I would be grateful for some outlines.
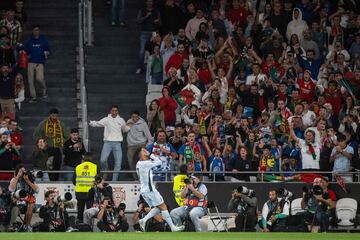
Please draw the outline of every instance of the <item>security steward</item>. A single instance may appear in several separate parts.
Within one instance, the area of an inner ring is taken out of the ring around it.
[[[78,212],[77,219],[77,223],[83,223],[83,215],[85,207],[90,208],[90,202],[88,196],[88,191],[92,188],[94,183],[95,177],[98,174],[99,170],[97,166],[93,161],[93,154],[89,153],[85,153],[81,164],[77,165],[75,168],[75,176],[74,181],[75,189],[75,193],[77,201],[77,208]]]
[[[185,190],[186,185],[184,182],[185,179],[189,179],[188,178],[187,166],[184,164],[179,167],[180,173],[174,177],[173,182],[173,191],[175,195],[175,199],[179,207],[180,206],[184,206],[184,201],[186,199],[182,197],[181,194],[183,190],[184,188]]]

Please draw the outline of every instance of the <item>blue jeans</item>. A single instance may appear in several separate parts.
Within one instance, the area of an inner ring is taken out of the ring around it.
[[[62,169],[62,170],[67,171],[73,171],[70,173],[64,173],[63,177],[64,181],[72,181],[72,179],[74,175],[75,168],[70,166],[64,165]]]
[[[121,142],[115,141],[104,141],[104,144],[102,149],[100,161],[102,170],[107,170],[108,166],[108,165],[107,161],[110,154],[112,151],[114,158],[114,171],[120,171],[121,169],[122,157],[122,153]],[[119,173],[113,173],[112,181],[117,181],[118,179]]]
[[[205,214],[204,208],[202,207],[196,207],[192,208],[189,212],[184,206],[182,206],[172,210],[170,214],[174,224],[178,226],[183,225],[182,223],[184,219],[188,216],[191,220],[194,225],[196,233],[197,232],[201,232],[200,218],[204,216]]]
[[[111,9],[112,22],[118,23],[123,22],[125,22],[125,0],[112,0]]]
[[[144,60],[145,46],[146,42],[150,40],[152,33],[151,31],[141,31],[140,34],[140,43],[138,59],[139,68],[144,69]]]

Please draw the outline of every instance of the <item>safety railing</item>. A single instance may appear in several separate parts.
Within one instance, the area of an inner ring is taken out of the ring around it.
[[[222,175],[231,177],[252,176],[256,177],[256,181],[246,181],[249,182],[256,182],[260,183],[265,182],[301,182],[301,178],[295,177],[293,176],[298,176],[302,174],[316,174],[324,176],[330,176],[334,178],[334,182],[336,176],[340,176],[342,178],[346,177],[345,182],[354,182],[352,183],[360,182],[360,170],[356,170],[352,172],[345,172],[323,171],[308,171],[286,172],[282,171],[272,172],[248,171],[240,171],[235,173],[231,171],[214,172],[212,171],[203,172],[197,171],[188,174],[200,174],[208,178],[205,182],[217,182],[217,176]],[[101,174],[108,174],[119,173],[120,179],[124,179],[126,181],[132,179],[132,177],[128,178],[122,178],[121,175],[133,175],[137,172],[133,170],[128,170],[112,171],[108,170],[106,171],[101,171]],[[153,173],[156,175],[158,174],[163,175],[163,181],[172,181],[172,177],[180,173],[177,171],[157,171]],[[72,174],[75,172],[73,171],[56,170],[58,171],[42,171],[48,173]],[[265,176],[273,176],[284,177],[282,178],[268,180]],[[14,173],[14,171],[9,171],[1,170],[0,173]],[[350,179],[351,177],[352,181],[346,181],[346,179]],[[228,181],[221,181],[224,182],[230,182]],[[330,178],[329,181],[333,181]]]
[[[84,46],[93,46],[93,32],[92,9],[92,0],[81,0],[78,5],[78,78],[79,82],[78,89],[80,97],[80,103],[78,106],[79,115],[81,116],[80,128],[82,132],[82,137],[85,148],[90,152],[89,137],[88,119],[87,112],[88,114],[87,103],[86,78],[85,59],[85,50]]]

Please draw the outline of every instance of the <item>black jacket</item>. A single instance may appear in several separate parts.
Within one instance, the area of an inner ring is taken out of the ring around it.
[[[5,76],[2,74],[0,74],[0,98],[10,99],[14,98],[15,90],[15,78],[13,74],[9,73],[9,74]]]
[[[64,165],[74,167],[81,163],[82,157],[86,152],[85,146],[84,145],[81,141],[81,139],[78,140],[78,142],[81,142],[82,146],[83,147],[79,150],[73,148],[74,144],[78,143],[76,142],[74,142],[70,139],[68,139],[64,144],[63,150],[64,158]]]

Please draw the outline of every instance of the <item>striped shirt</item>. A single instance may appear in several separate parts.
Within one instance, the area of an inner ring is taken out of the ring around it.
[[[18,42],[18,36],[21,34],[22,30],[21,23],[17,20],[15,20],[11,22],[9,21],[6,18],[0,21],[0,26],[6,26],[10,31],[9,38],[10,36],[10,46],[16,46]]]

